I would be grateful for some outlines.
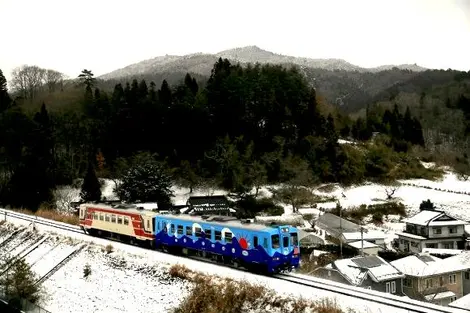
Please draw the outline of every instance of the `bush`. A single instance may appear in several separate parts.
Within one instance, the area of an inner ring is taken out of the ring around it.
[[[90,274],[91,276],[91,266],[88,264],[87,263],[84,267],[83,271],[84,275],[84,278],[87,278]]]
[[[310,312],[333,313],[339,313],[343,312],[335,303],[329,300],[324,300],[317,302],[309,301],[301,299],[295,299],[279,296],[272,290],[245,282],[237,282],[227,278],[220,281],[216,282],[211,278],[205,277],[198,281],[188,297],[172,312],[177,313],[194,313],[199,312],[212,313],[255,312]]]
[[[112,253],[114,250],[113,246],[110,244],[109,244],[105,247],[104,251],[108,254]]]
[[[261,212],[267,215],[272,216],[279,216],[284,213],[284,209],[281,205],[276,205],[273,200],[269,198],[265,198],[257,199],[253,196],[250,195],[240,200],[236,203],[237,207],[239,208],[241,213],[239,217],[244,218],[253,218],[257,214]]]
[[[193,271],[192,271],[185,266],[184,265],[176,264],[172,266],[171,266],[169,270],[169,275],[174,278],[178,278],[188,280],[192,277]]]
[[[79,220],[78,216],[71,214],[62,213],[52,209],[45,207],[41,207],[38,211],[34,212],[30,210],[24,209],[12,209],[16,212],[29,215],[36,216],[44,218],[73,225],[79,225]]]

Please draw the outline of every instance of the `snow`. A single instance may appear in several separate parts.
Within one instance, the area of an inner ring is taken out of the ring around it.
[[[404,221],[413,224],[415,224],[425,226],[431,221],[438,217],[439,216],[443,214],[440,212],[424,210],[410,218]]]
[[[364,240],[368,240],[383,239],[386,237],[384,232],[383,231],[375,230],[368,230],[370,231],[365,231],[361,234],[361,232],[348,232],[343,234],[343,236],[347,241],[351,240],[358,241],[356,240],[361,240],[361,236]]]
[[[348,245],[358,249],[365,248],[375,248],[379,246],[377,245],[367,241],[363,240],[364,241],[359,241],[349,242]]]
[[[37,224],[36,228],[41,232],[55,232],[56,235],[47,240],[29,256],[28,260],[34,260],[33,269],[39,274],[45,274],[79,243],[87,242],[91,245],[79,253],[43,283],[48,295],[43,304],[44,308],[52,312],[94,312],[99,311],[112,313],[131,312],[165,312],[178,305],[187,294],[190,287],[189,283],[168,278],[168,267],[173,264],[181,264],[193,270],[212,276],[226,277],[267,287],[282,295],[314,300],[329,298],[334,300],[346,310],[350,308],[360,312],[387,312],[390,308],[384,305],[330,292],[286,282],[279,283],[277,279],[236,270],[227,267],[149,250],[82,234],[53,229],[48,226]],[[19,237],[6,245],[13,247],[19,244],[33,244],[38,235],[33,233],[30,240],[26,241]],[[86,279],[82,276],[85,264],[91,264],[92,274]],[[7,216],[7,221],[20,225],[28,226],[28,222]],[[108,254],[102,251],[108,243],[114,247],[115,252]],[[7,237],[11,231],[0,234],[0,241]],[[155,307],[155,302],[159,304],[158,308]],[[3,224],[0,229],[6,228]]]
[[[432,259],[434,261],[427,262],[415,255],[410,256],[396,260],[391,262],[391,264],[406,274],[412,276],[421,276],[423,277],[455,272],[470,269],[470,251],[465,251],[457,255],[445,259],[441,259],[427,254],[422,253],[419,255],[424,255]]]
[[[455,301],[452,302],[448,305],[451,307],[461,308],[470,311],[470,294],[469,294],[460,298]]]

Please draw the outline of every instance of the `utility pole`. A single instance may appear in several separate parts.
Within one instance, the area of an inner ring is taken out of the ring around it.
[[[363,232],[363,226],[361,225],[360,229],[361,227],[361,256],[364,257],[364,247]]]
[[[339,236],[340,244],[340,259],[344,258],[343,257],[343,252],[342,237],[343,233],[342,228],[342,209],[339,199],[338,202],[339,209],[340,225],[340,238]]]

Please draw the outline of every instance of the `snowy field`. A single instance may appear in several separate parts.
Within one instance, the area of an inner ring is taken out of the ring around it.
[[[71,233],[39,225],[40,234],[23,233],[0,249],[0,254],[14,255],[27,252],[29,247],[42,238],[43,242],[25,257],[38,275],[44,275],[67,255],[84,242],[89,245],[85,248],[42,284],[47,291],[44,307],[53,313],[66,312],[167,312],[179,304],[188,293],[191,286],[189,282],[172,279],[168,274],[169,267],[173,264],[183,264],[190,269],[213,275],[227,277],[262,285],[272,289],[281,294],[316,300],[326,298],[335,299],[346,311],[349,307],[357,312],[391,312],[390,308],[349,297],[285,282],[228,268],[214,264],[210,264],[114,242],[77,233]],[[417,212],[422,201],[429,199],[440,209],[455,217],[470,221],[470,196],[463,193],[470,193],[470,181],[459,181],[452,172],[447,172],[441,181],[413,180],[404,180],[395,192],[393,201],[401,201],[407,208],[407,213],[411,215]],[[327,192],[313,191],[318,195],[328,198],[334,197],[335,201],[318,203],[315,207],[300,208],[300,213],[317,215],[321,213],[320,208],[326,209],[335,207],[338,199],[344,209],[360,205],[386,202],[386,187],[375,184],[365,184],[345,189],[337,185]],[[174,187],[174,204],[185,204],[189,196],[214,195],[221,195],[227,192],[212,189],[198,190],[190,194],[188,189]],[[369,228],[380,229],[386,232],[390,242],[394,237],[396,231],[401,231],[404,225],[397,216],[387,216],[383,226],[365,225]],[[259,219],[281,219],[285,221],[302,219],[301,215],[292,213],[291,206],[285,205],[285,213],[278,217],[259,217]],[[60,191],[64,196],[62,203],[78,200],[78,191],[65,187]],[[106,180],[103,189],[103,195],[108,199],[114,198],[113,189],[114,183]],[[0,244],[12,231],[9,223],[0,227]],[[29,226],[27,222],[9,217],[7,221],[17,225]],[[86,264],[91,266],[91,276],[84,278],[83,271]],[[109,254],[103,251],[105,246],[111,243],[115,251]],[[262,188],[261,195],[270,196],[269,188]],[[393,308],[393,312],[401,312]]]
[[[24,232],[23,236],[18,236],[0,250],[11,251],[10,257],[37,242],[45,234],[50,236],[25,258],[32,264],[32,269],[39,275],[44,275],[80,244],[86,243],[89,245],[73,258],[43,283],[47,295],[42,306],[53,313],[70,312],[82,313],[95,312],[115,313],[130,312],[168,312],[179,304],[191,288],[190,283],[172,278],[168,275],[168,269],[173,264],[182,264],[191,269],[212,276],[227,277],[264,286],[274,290],[280,295],[315,300],[327,298],[334,300],[346,311],[351,308],[357,312],[391,312],[389,307],[371,302],[278,280],[271,278],[232,269],[222,266],[171,255],[92,237],[82,234],[57,231],[46,226],[36,225],[39,233]],[[0,226],[0,243],[13,232],[11,225],[29,226],[25,221],[7,217],[8,223]],[[86,264],[91,265],[91,275],[85,278],[83,272]],[[107,244],[113,244],[114,252],[108,254],[104,251]],[[393,312],[401,313],[406,311],[393,309]]]

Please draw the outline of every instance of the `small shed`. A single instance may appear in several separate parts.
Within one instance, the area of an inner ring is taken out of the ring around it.
[[[227,198],[223,195],[217,195],[215,196],[192,196],[188,199],[186,204],[188,208],[185,212],[186,214],[199,215],[223,215],[230,216],[237,212],[231,207],[230,203]]]
[[[339,239],[344,232],[351,232],[360,231],[360,226],[352,222],[340,217],[330,213],[324,213],[318,217],[318,218],[315,222],[315,227],[327,232],[331,236],[335,238]]]
[[[363,240],[363,246],[360,240],[359,241],[349,242],[347,245],[353,248],[358,253],[356,254],[360,255],[363,247],[364,253],[364,255],[374,255],[374,256],[378,255],[378,251],[382,248],[373,243]]]

